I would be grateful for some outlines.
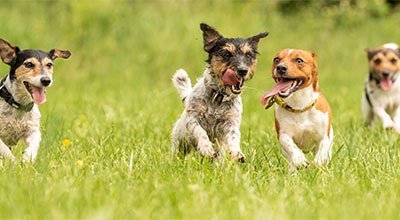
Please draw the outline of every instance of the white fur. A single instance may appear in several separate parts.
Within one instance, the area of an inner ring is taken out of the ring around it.
[[[284,155],[289,162],[290,168],[293,171],[295,167],[306,166],[309,164],[304,153],[311,151],[314,153],[314,162],[318,165],[327,165],[330,161],[332,153],[333,133],[332,125],[328,136],[329,115],[318,110],[315,106],[305,112],[297,113],[290,112],[277,105],[275,106],[275,116],[280,125],[279,136],[279,141]],[[320,96],[318,92],[314,92],[312,86],[310,86],[296,92],[287,98],[284,99],[287,104],[296,109],[301,109],[307,106]]]
[[[21,140],[27,145],[27,147],[24,152],[23,159],[25,161],[34,161],[36,157],[41,139],[40,126],[40,113],[36,103],[32,110],[28,112],[21,111],[11,106],[5,101],[0,99],[0,156],[14,160],[15,158],[10,149]],[[8,90],[13,96],[18,103],[25,104],[32,102],[29,94],[23,86],[14,81],[12,84],[8,76],[4,84]]]
[[[362,111],[363,117],[366,123],[376,127],[377,122],[376,120],[377,118],[381,121],[384,128],[394,128],[399,134],[400,132],[400,78],[398,78],[392,85],[389,91],[385,91],[379,88],[375,82],[369,82],[369,79],[367,77],[366,84],[366,89],[373,107],[370,106],[363,91],[362,98]],[[399,72],[395,74],[400,74]]]
[[[185,104],[185,109],[176,123],[172,131],[172,152],[183,151],[186,145],[187,149],[195,148],[199,151],[201,155],[209,157],[219,157],[222,149],[226,148],[232,158],[244,161],[245,158],[240,148],[240,128],[242,108],[242,103],[240,95],[229,94],[224,97],[221,104],[212,103],[213,97],[211,91],[217,88],[216,79],[210,75],[210,69],[208,68],[204,71],[204,76],[197,81],[192,89],[189,78],[184,70],[178,70],[173,77],[173,82]]]

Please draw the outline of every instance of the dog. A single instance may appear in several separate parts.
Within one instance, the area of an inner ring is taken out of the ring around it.
[[[186,153],[193,149],[197,149],[202,156],[210,158],[220,158],[221,154],[221,149],[227,149],[232,159],[245,163],[245,157],[240,148],[240,128],[242,108],[241,94],[244,88],[244,84],[253,77],[256,68],[257,58],[257,47],[260,39],[265,37],[269,34],[264,32],[248,38],[226,38],[219,34],[216,29],[204,23],[200,23],[200,28],[203,33],[203,50],[208,53],[207,65],[203,75],[192,88],[191,81],[186,72],[182,69],[178,70],[174,75],[172,80],[179,93],[181,99],[184,104],[185,109],[173,127],[172,136],[172,152],[180,151]]]
[[[400,133],[400,81],[398,77],[400,73],[400,49],[398,45],[393,43],[388,43],[376,48],[367,48],[366,50],[369,64],[369,74],[365,82],[365,86],[362,98],[362,114],[366,124],[374,126],[377,124],[377,118],[381,121],[383,128],[388,129],[392,129],[398,133]]]
[[[333,129],[331,124],[332,118],[332,111],[326,99],[320,90],[318,76],[316,56],[313,52],[296,49],[284,49],[276,54],[273,60],[272,71],[272,76],[276,84],[273,88],[264,94],[261,98],[261,103],[267,108],[271,107],[275,102],[277,104],[275,108],[275,127],[281,148],[285,157],[288,161],[291,172],[302,167],[306,167],[310,164],[306,158],[305,153],[313,151],[315,164],[322,166],[329,164],[332,155],[333,133]]]
[[[46,88],[52,85],[53,79],[53,61],[57,58],[68,58],[71,54],[70,52],[57,49],[53,49],[48,52],[37,50],[20,50],[18,46],[13,46],[3,39],[0,39],[0,56],[3,62],[10,66],[10,72],[0,81],[0,155],[4,158],[8,158],[14,161],[15,157],[11,151],[11,147],[16,145],[18,141],[23,141],[27,146],[23,154],[23,162],[35,161],[41,140],[40,123],[40,114],[38,106],[46,101]]]

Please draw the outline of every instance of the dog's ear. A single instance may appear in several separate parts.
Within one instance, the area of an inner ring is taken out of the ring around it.
[[[395,50],[398,57],[400,58],[400,47]]]
[[[260,33],[254,36],[248,38],[249,41],[254,48],[257,49],[258,44],[260,39],[263,38],[267,37],[270,34],[267,32],[262,32],[264,33]]]
[[[223,36],[218,33],[214,28],[204,23],[200,23],[200,28],[203,32],[203,41],[204,47],[203,47],[206,52],[210,52],[213,47],[214,47],[216,43],[219,39],[223,38]]]
[[[375,56],[378,51],[376,49],[372,48],[366,48],[365,50],[367,53],[368,60],[371,60],[374,56],[374,54]]]
[[[17,54],[20,50],[17,46],[13,46],[4,40],[0,38],[0,56],[3,62],[9,65],[11,65],[15,60],[17,56]]]
[[[66,59],[70,57],[71,53],[70,51],[66,50],[53,49],[49,51],[49,55],[53,61],[54,60],[59,57],[62,58]]]

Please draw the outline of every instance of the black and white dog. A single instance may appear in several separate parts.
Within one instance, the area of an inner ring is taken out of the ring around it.
[[[0,81],[0,156],[14,160],[15,158],[11,151],[11,147],[15,145],[20,140],[26,143],[27,147],[24,152],[23,161],[34,161],[37,155],[41,139],[40,124],[40,113],[37,105],[43,104],[46,100],[46,88],[52,85],[53,77],[53,61],[59,57],[67,59],[71,54],[70,52],[57,49],[53,49],[49,52],[45,52],[40,50],[20,50],[17,46],[13,46],[4,40],[0,38],[0,56],[3,62],[10,66],[10,72]]]

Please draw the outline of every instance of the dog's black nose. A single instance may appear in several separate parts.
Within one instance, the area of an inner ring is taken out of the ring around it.
[[[247,75],[248,70],[246,69],[238,69],[237,71],[239,76],[243,77]]]
[[[383,77],[388,77],[390,74],[390,72],[388,71],[383,71],[382,73]]]
[[[276,69],[278,73],[283,75],[284,74],[287,72],[287,66],[282,64],[283,65],[278,65],[276,68]]]
[[[51,79],[48,77],[42,77],[41,79],[41,83],[43,86],[47,86],[51,83]]]

